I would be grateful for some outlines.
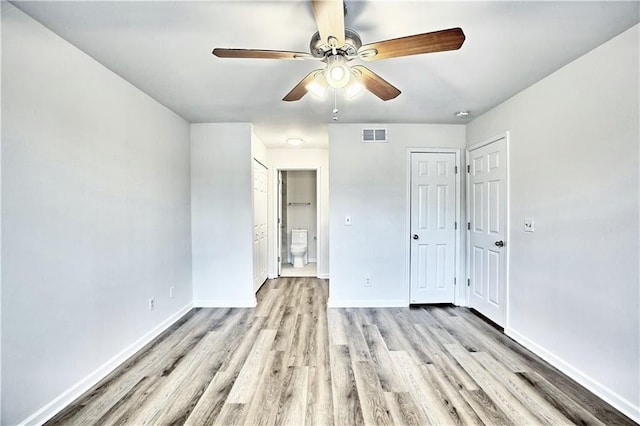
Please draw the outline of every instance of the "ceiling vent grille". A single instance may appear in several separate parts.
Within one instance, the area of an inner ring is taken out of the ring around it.
[[[362,143],[384,143],[388,142],[388,136],[386,128],[362,128]]]

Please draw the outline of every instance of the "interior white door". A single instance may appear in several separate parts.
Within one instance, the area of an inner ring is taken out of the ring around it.
[[[410,255],[411,271],[411,284],[410,299],[411,303],[453,303],[455,292],[455,275],[456,193],[455,175],[456,171],[455,153],[411,153],[411,251]]]
[[[506,314],[506,270],[507,192],[507,169],[506,138],[504,137],[488,144],[469,151],[469,171],[468,175],[469,201],[469,266],[470,306],[499,325],[504,327]]]
[[[257,291],[267,278],[267,246],[267,183],[267,178],[268,172],[266,167],[254,159],[253,172],[253,195],[254,217],[254,231],[253,268],[254,290]]]

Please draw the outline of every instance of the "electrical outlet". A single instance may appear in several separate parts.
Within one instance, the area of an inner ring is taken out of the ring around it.
[[[154,298],[150,298],[149,301],[149,310],[152,311],[154,310]]]
[[[367,287],[371,287],[372,285],[371,280],[371,276],[369,275],[365,275],[364,278],[364,286]]]
[[[172,300],[174,297],[174,286],[171,286],[169,289],[169,296]]]

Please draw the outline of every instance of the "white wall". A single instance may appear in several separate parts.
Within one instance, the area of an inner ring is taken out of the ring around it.
[[[316,172],[307,170],[296,170],[288,172],[286,176],[287,182],[287,197],[288,203],[311,203],[308,205],[287,205],[287,228],[286,230],[288,239],[287,252],[290,262],[292,259],[290,254],[291,234],[292,229],[305,229],[309,232],[307,237],[308,241],[307,256],[309,262],[317,262],[317,198],[316,193],[317,189]]]
[[[274,278],[277,274],[277,230],[275,226],[275,220],[277,220],[277,169],[317,169],[317,178],[319,182],[319,206],[318,239],[317,272],[319,278],[329,278],[329,182],[328,149],[322,149],[290,148],[288,149],[267,149],[269,168],[269,179],[271,183],[269,187],[269,277]]]
[[[2,1],[2,345],[2,424],[16,424],[44,407],[31,421],[38,422],[65,404],[188,309],[191,302],[189,160],[189,124],[9,4]],[[149,311],[148,298],[155,297],[155,310]],[[169,287],[175,286],[175,298],[169,299]]]
[[[225,306],[240,307],[255,306],[253,287],[253,232],[252,125],[247,123],[221,123],[217,124],[191,124],[191,168],[193,288],[195,306]]]
[[[471,144],[510,130],[510,236],[509,312],[507,333],[544,356],[565,371],[639,421],[638,407],[640,398],[639,211],[639,26],[631,29],[577,60],[470,123],[467,132],[467,143]],[[535,218],[535,233],[523,233],[524,217]]]
[[[408,226],[407,221],[408,147],[463,148],[465,143],[465,125],[387,124],[389,143],[362,144],[361,139],[361,128],[378,126],[370,124],[330,124],[329,129],[329,164],[331,171],[329,184],[330,198],[330,247],[331,277],[329,302],[331,306],[409,306],[408,247]],[[364,275],[371,275],[371,287],[364,287]],[[345,215],[352,216],[352,226],[344,226]]]

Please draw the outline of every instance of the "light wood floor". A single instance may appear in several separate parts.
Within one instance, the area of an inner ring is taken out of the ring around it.
[[[194,309],[161,336],[49,422],[53,424],[155,424],[223,425],[240,424],[336,425],[379,424],[417,425],[434,424],[635,424],[615,410],[511,340],[467,309],[447,307],[380,309],[326,309],[327,281],[310,278],[280,278],[266,283],[258,294],[259,302],[256,309]]]

